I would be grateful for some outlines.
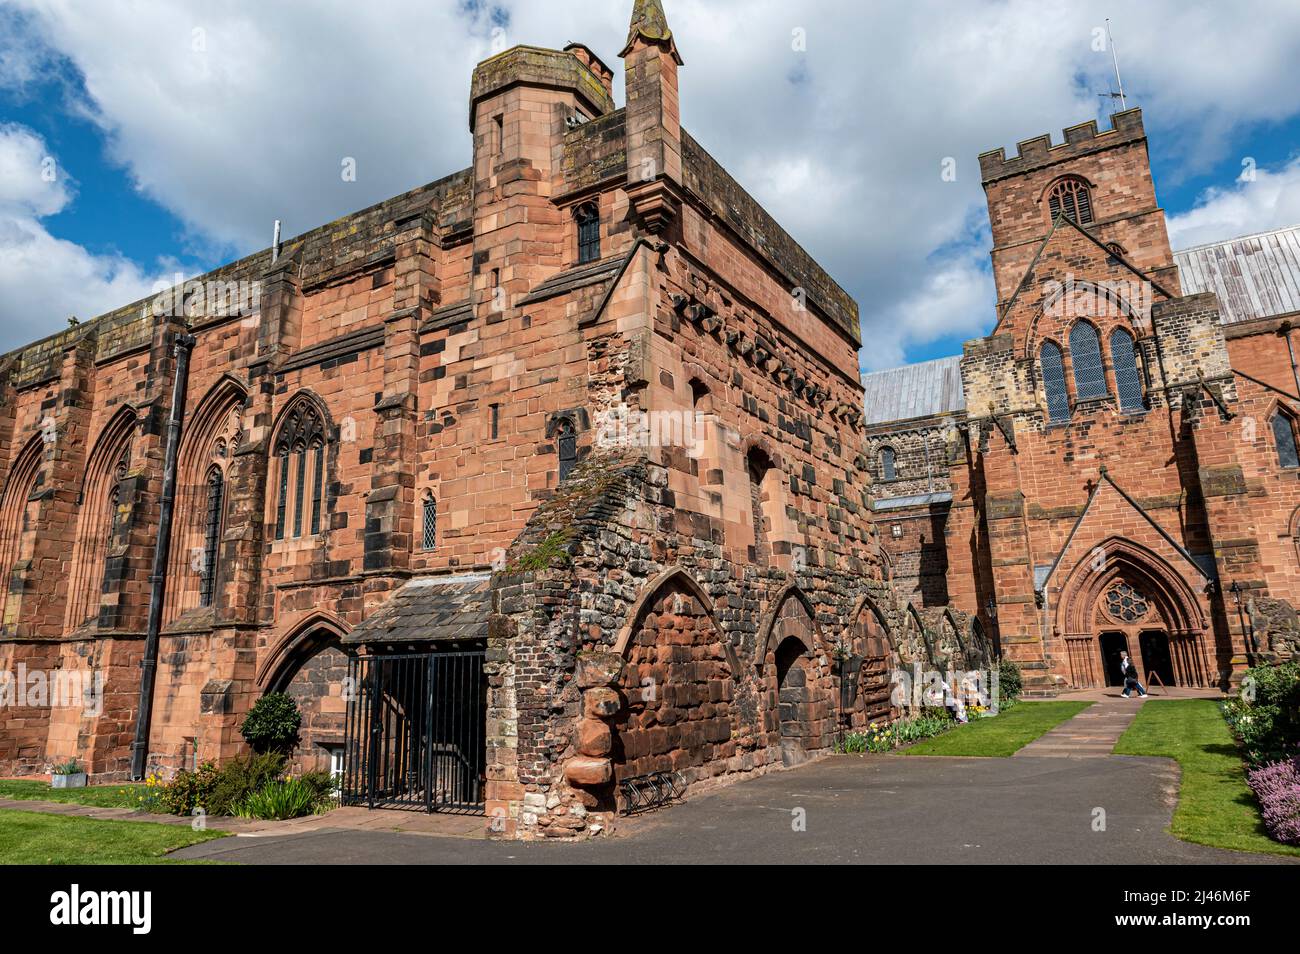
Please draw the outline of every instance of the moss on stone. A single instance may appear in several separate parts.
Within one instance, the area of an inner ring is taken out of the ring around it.
[[[507,574],[542,571],[554,567],[567,566],[570,561],[570,556],[567,548],[574,535],[574,530],[571,526],[560,530],[554,531],[537,545],[518,556],[506,569]]]

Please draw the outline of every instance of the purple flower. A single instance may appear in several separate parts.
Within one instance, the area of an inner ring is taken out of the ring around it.
[[[1266,829],[1275,840],[1287,845],[1300,845],[1300,758],[1269,763],[1248,772],[1247,780],[1261,806],[1263,819]]]

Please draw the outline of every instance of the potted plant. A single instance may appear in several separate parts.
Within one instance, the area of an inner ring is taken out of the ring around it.
[[[52,768],[51,787],[55,789],[68,789],[85,787],[87,783],[87,774],[75,759],[56,765]]]

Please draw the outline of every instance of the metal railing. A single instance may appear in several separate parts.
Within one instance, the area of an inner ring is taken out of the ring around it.
[[[344,804],[474,813],[484,811],[486,684],[483,667],[484,652],[472,651],[355,657],[349,661],[350,685],[355,688],[346,715],[342,800]]]

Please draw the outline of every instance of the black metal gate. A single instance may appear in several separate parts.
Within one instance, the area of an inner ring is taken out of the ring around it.
[[[483,670],[484,652],[476,651],[354,657],[348,662],[352,694],[347,706],[342,800],[345,804],[475,813],[483,812],[485,763],[486,683]]]

